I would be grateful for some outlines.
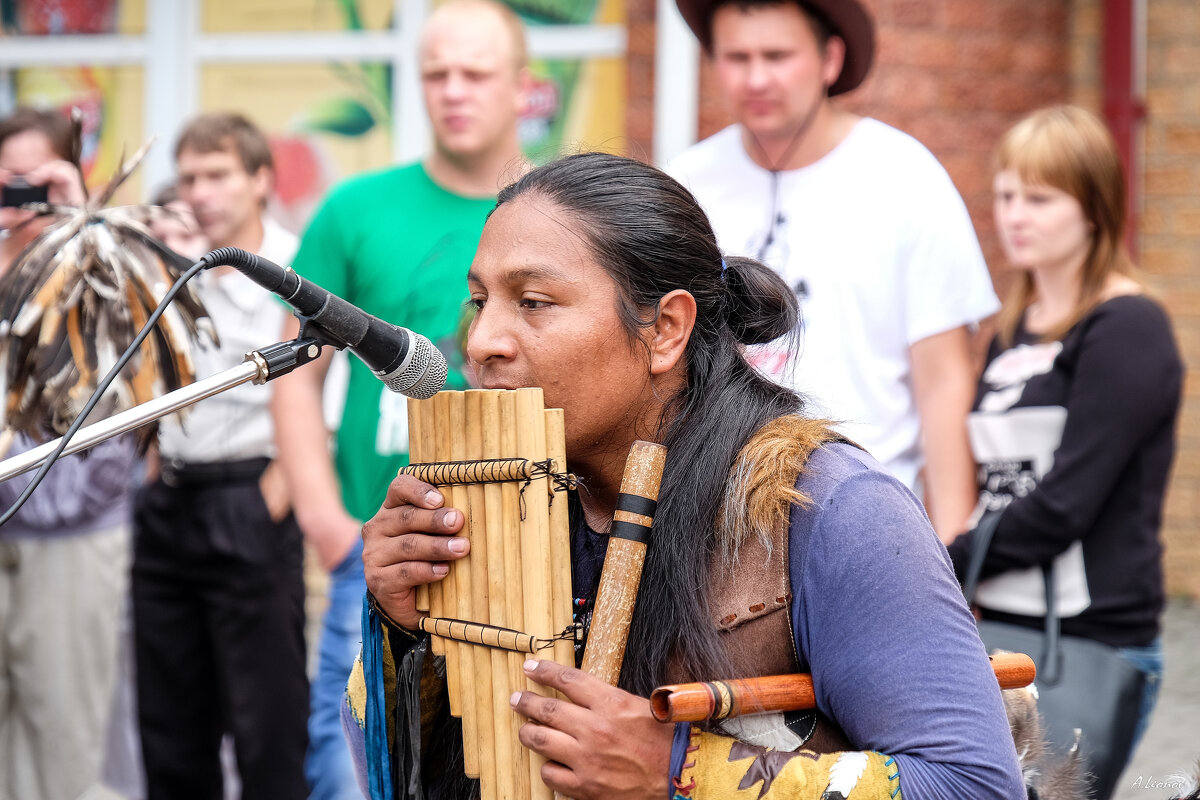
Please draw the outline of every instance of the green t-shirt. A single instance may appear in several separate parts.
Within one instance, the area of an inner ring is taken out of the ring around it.
[[[374,315],[428,337],[446,355],[450,368],[447,388],[464,388],[463,357],[456,337],[467,297],[466,278],[488,212],[494,207],[494,199],[465,199],[436,186],[419,163],[355,177],[333,189],[305,232],[292,266],[299,274]],[[390,481],[407,461],[406,398],[390,391],[356,358],[352,356],[345,405],[337,440],[336,466],[347,511],[361,520],[370,518],[380,508]]]

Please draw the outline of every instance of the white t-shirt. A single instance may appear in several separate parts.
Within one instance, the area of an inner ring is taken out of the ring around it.
[[[196,403],[184,410],[182,424],[175,415],[162,419],[159,432],[159,447],[164,458],[192,462],[221,462],[275,455],[273,425],[268,407],[272,387],[246,383]],[[240,364],[247,352],[278,343],[288,309],[272,293],[238,272],[213,273],[206,270],[192,279],[198,282],[197,290],[211,317],[220,341],[219,348],[203,343],[193,351],[197,379],[206,378]],[[257,254],[281,266],[289,266],[298,246],[298,238],[269,218],[263,218],[264,236]]]
[[[965,205],[944,169],[926,148],[910,136],[869,117],[858,122],[844,141],[818,162],[800,169],[773,173],[753,163],[742,146],[740,126],[731,126],[687,150],[668,165],[667,171],[691,189],[708,214],[724,253],[758,258],[779,271],[801,300],[802,328],[799,365],[789,362],[785,341],[752,348],[751,358],[766,374],[808,395],[811,411],[837,421],[841,432],[865,447],[898,478],[914,489],[923,458],[919,443],[920,426],[912,390],[909,347],[924,338],[975,322],[997,310],[999,305]]]

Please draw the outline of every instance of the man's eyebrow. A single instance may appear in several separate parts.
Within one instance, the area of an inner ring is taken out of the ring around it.
[[[499,275],[498,284],[512,284],[534,279],[562,279],[562,273],[547,266],[530,265],[506,270]],[[479,283],[484,283],[473,269],[467,273],[467,280]]]

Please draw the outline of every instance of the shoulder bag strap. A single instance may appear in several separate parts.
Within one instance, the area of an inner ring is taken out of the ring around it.
[[[1057,685],[1061,670],[1061,656],[1059,648],[1060,632],[1060,623],[1055,604],[1055,571],[1053,562],[1043,569],[1046,607],[1043,648],[1039,664],[1039,680],[1046,685]],[[964,582],[964,594],[969,605],[973,601],[978,585],[984,561],[1003,510],[985,512],[975,528],[972,548]]]
[[[973,533],[972,548],[964,581],[963,590],[968,604],[972,603],[978,584],[984,561],[1003,510],[995,510],[984,513],[975,527]]]
[[[1060,634],[1060,621],[1056,610],[1055,571],[1054,563],[1043,568],[1044,582],[1046,600],[1044,650],[1041,662],[1039,678],[1044,685],[1056,685],[1060,678],[1061,669]]]

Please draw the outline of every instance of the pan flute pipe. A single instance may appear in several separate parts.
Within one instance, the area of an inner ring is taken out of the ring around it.
[[[779,711],[815,709],[815,696],[811,674],[795,674],[683,684],[659,687],[651,695],[652,714],[661,722],[694,722],[724,719],[740,715]],[[1025,687],[1035,679],[1036,668],[1031,658],[1023,653],[994,654],[989,659],[1001,689]]]
[[[508,704],[513,691],[541,688],[525,678],[522,666],[529,653],[574,667],[569,531],[567,514],[564,428],[561,409],[544,409],[541,389],[510,391],[473,390],[441,393],[426,401],[409,400],[411,465],[402,471],[441,488],[447,505],[460,509],[466,517],[461,534],[471,540],[470,554],[452,563],[447,577],[418,593],[418,608],[429,613],[420,626],[432,635],[434,652],[445,656],[447,689],[452,713],[463,721],[464,771],[480,780],[481,799],[548,800],[552,795],[539,778],[543,760],[519,745],[517,734],[521,721]]]

